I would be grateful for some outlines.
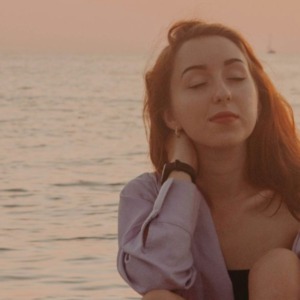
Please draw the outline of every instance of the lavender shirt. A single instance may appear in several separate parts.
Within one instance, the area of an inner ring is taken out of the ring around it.
[[[121,192],[119,211],[119,235],[118,270],[123,278],[133,289],[142,294],[154,289],[165,289],[175,291],[186,299],[197,300],[234,300],[232,287],[210,211],[205,200],[195,185],[187,181],[169,179],[161,186],[154,173],[145,173],[128,183]],[[293,245],[293,250],[300,256],[300,234],[298,234]],[[148,231],[146,240],[145,237],[145,231]]]

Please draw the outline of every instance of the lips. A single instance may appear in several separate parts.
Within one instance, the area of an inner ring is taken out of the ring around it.
[[[240,117],[236,114],[232,112],[228,111],[224,111],[222,112],[217,113],[208,119],[210,120],[208,121],[215,122],[230,122],[235,120],[239,118]]]

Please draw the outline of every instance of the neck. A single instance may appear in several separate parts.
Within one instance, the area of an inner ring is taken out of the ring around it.
[[[240,203],[243,198],[248,196],[253,192],[253,188],[247,183],[245,171],[246,159],[246,146],[239,146],[237,147],[222,149],[210,149],[202,147],[198,147],[199,175],[197,181],[199,187],[206,197],[208,202],[212,209],[221,207],[228,204],[232,205]]]

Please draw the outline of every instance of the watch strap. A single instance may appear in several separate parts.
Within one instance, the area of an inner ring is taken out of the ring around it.
[[[168,178],[171,172],[175,171],[179,171],[187,173],[189,175],[190,175],[192,182],[195,183],[196,179],[196,172],[193,167],[192,167],[188,164],[182,162],[178,160],[173,161],[175,162],[167,163],[165,164],[163,170],[161,180],[161,184],[163,184]]]

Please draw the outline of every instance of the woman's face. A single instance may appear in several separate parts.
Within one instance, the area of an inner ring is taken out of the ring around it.
[[[227,147],[245,143],[246,139],[250,136],[255,126],[258,114],[258,95],[255,83],[250,73],[247,61],[244,55],[238,47],[228,39],[218,36],[209,36],[192,39],[184,43],[176,55],[170,86],[171,102],[171,107],[165,114],[165,120],[168,126],[173,129],[177,127],[183,129],[196,146],[221,147]]]

